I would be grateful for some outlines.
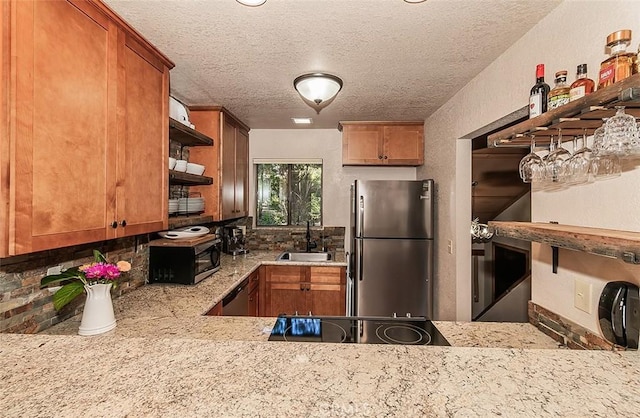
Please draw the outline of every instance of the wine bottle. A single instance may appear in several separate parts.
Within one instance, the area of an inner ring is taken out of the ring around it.
[[[529,102],[529,117],[532,118],[538,116],[547,111],[548,98],[550,87],[544,80],[544,64],[538,64],[536,67],[536,84],[531,88]]]

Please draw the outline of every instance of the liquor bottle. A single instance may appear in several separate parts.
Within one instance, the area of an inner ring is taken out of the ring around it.
[[[554,88],[550,90],[548,97],[548,110],[554,109],[567,103],[569,103],[570,99],[570,87],[566,84],[567,73],[566,69],[555,73],[555,84]]]
[[[532,118],[538,116],[547,111],[548,97],[550,89],[549,85],[544,80],[544,64],[538,64],[536,67],[536,84],[531,88],[529,102],[529,117]]]
[[[577,66],[577,71],[576,80],[571,84],[570,89],[570,101],[573,101],[593,92],[595,87],[595,81],[587,77],[587,64],[581,64]]]
[[[610,57],[601,63],[599,75],[598,89],[609,86],[616,82],[620,81],[632,75],[634,69],[633,64],[637,55],[631,52],[627,53],[626,48],[630,45],[632,32],[631,30],[621,30],[610,34],[607,38],[607,43],[606,45],[610,52]]]

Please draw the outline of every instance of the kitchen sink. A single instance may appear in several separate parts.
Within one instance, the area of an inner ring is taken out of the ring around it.
[[[314,262],[331,261],[331,254],[326,252],[284,252],[276,258],[276,261],[295,261],[310,262]]]

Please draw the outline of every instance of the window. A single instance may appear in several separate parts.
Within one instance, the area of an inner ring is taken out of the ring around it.
[[[280,226],[305,225],[308,220],[311,225],[318,226],[322,224],[322,162],[306,163],[285,163],[275,162],[271,163],[262,161],[256,164],[257,177],[256,186],[257,191],[256,210],[256,226]]]

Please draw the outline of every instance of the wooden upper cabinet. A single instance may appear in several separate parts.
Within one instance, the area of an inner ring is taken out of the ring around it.
[[[343,133],[343,165],[381,165],[404,166],[416,166],[424,164],[424,139],[423,134],[424,128],[422,120],[413,122],[340,122],[339,128]]]
[[[224,108],[215,106],[195,106],[190,108],[190,121],[195,125],[199,132],[214,138],[214,147],[195,147],[190,149],[190,161],[206,166],[205,174],[214,177],[214,186],[203,186],[191,187],[192,191],[201,194],[205,200],[205,215],[211,216],[217,221],[238,218],[248,216],[249,136],[249,128]]]
[[[119,141],[116,182],[117,188],[116,213],[112,220],[122,224],[116,230],[117,236],[134,235],[166,229],[168,224],[168,177],[167,164],[169,140],[167,119],[168,111],[168,101],[169,69],[143,46],[124,31],[119,31],[118,60],[122,65],[119,75],[119,107],[122,111],[118,112]],[[122,228],[123,221],[126,226]]]
[[[2,107],[1,132],[8,134],[0,153],[0,215],[1,221],[0,257],[98,241],[162,227],[167,222],[166,209],[159,219],[157,209],[151,218],[142,206],[166,206],[166,185],[160,201],[160,191],[150,190],[154,187],[164,188],[156,177],[165,175],[167,148],[160,141],[167,138],[164,113],[168,115],[168,60],[163,61],[161,76],[153,76],[147,71],[140,75],[134,75],[145,67],[125,50],[124,23],[98,1],[21,1],[1,2],[2,36],[1,40],[3,87],[0,91]],[[154,222],[143,222],[146,228],[124,228],[120,224],[123,220],[135,226],[144,216]],[[150,135],[157,149],[143,151],[137,141],[142,141],[151,149]],[[13,19],[8,18],[8,10],[13,10]],[[141,171],[141,162],[150,167]]]

